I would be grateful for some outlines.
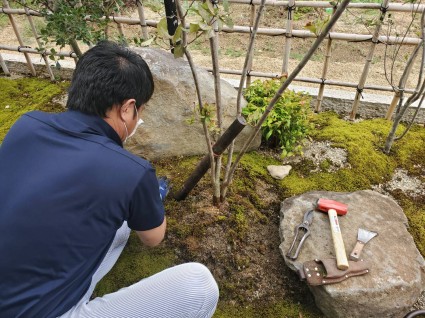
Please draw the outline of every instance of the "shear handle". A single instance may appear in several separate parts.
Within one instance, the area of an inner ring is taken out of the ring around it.
[[[301,248],[303,244],[306,239],[310,234],[310,231],[307,223],[307,225],[303,224],[306,222],[303,222],[303,223],[295,227],[295,236],[290,248],[287,254],[287,257],[293,260],[295,260],[298,256]],[[300,231],[304,231],[304,233],[296,248],[295,253],[292,255],[293,250],[297,241],[298,241],[298,238]]]

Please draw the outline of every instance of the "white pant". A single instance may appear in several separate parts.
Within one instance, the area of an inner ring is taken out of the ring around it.
[[[91,285],[84,297],[60,318],[129,318],[133,317],[142,318],[178,318],[191,317],[208,318],[212,316],[216,308],[219,294],[218,287],[211,273],[204,265],[197,263],[187,263],[170,268],[142,280],[135,284],[112,293],[89,301],[91,295],[96,285],[114,265],[122,251],[128,239],[130,231],[125,221],[123,226],[118,230],[112,244],[100,266],[93,276]]]

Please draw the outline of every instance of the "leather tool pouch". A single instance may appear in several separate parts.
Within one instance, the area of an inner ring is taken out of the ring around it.
[[[349,269],[344,271],[337,268],[336,259],[332,258],[320,260],[316,259],[311,261],[304,262],[302,269],[299,270],[299,275],[302,280],[306,280],[308,285],[314,286],[337,283],[347,279],[352,276],[356,276],[365,274],[369,272],[369,263],[363,260],[355,261],[349,261]]]

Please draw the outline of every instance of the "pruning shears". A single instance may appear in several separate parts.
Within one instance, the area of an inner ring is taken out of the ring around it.
[[[310,231],[309,226],[311,225],[313,218],[313,210],[310,210],[305,213],[303,218],[303,222],[296,226],[295,229],[295,236],[290,248],[286,255],[289,259],[295,260],[298,256],[301,248],[303,244],[307,238],[310,234]]]

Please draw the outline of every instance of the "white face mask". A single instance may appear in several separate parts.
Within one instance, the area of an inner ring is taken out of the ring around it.
[[[137,129],[140,125],[144,123],[144,121],[140,118],[139,117],[138,112],[136,106],[135,107],[136,115],[138,119],[138,120],[133,130],[130,134],[128,134],[128,130],[125,121],[124,124],[126,131],[126,135],[127,135],[124,141],[125,144],[127,140],[135,134]]]

